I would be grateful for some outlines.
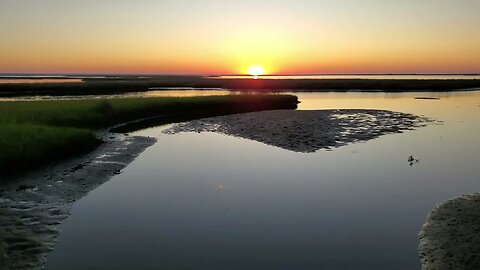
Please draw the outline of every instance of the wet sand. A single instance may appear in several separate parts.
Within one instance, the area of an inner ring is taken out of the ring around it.
[[[466,195],[447,201],[432,211],[427,220],[420,233],[420,243],[419,250],[422,261],[422,270],[476,270],[480,268],[480,194]]]
[[[164,131],[168,135],[182,132],[215,132],[256,141],[288,150],[303,153],[310,153],[322,149],[329,150],[352,143],[370,140],[386,134],[397,133],[425,126],[434,122],[428,118],[410,114],[381,110],[323,110],[301,111],[282,110],[247,113],[208,118],[177,124],[171,128]]]
[[[152,138],[126,136],[118,134],[103,133],[101,136],[107,141],[92,153],[34,173],[0,187],[0,269],[10,270],[31,269],[43,269],[47,254],[54,249],[59,232],[56,227],[68,216],[74,202],[80,199],[96,188],[109,180],[123,169],[148,147],[154,144],[156,140]]]

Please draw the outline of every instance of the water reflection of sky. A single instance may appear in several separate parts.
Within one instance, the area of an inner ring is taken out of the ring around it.
[[[17,78],[11,79],[1,78],[0,76],[0,85],[3,84],[27,84],[48,83],[80,83],[84,81],[82,79],[66,78],[48,78],[50,79],[44,78],[19,79]]]
[[[403,75],[389,74],[382,75],[374,74],[354,74],[350,75],[332,74],[327,74],[323,75],[276,75],[254,76],[258,79],[369,79],[373,80],[377,79],[394,80],[447,80],[470,79],[480,79],[480,74],[461,75],[463,74],[422,74],[413,74],[409,75],[407,74]],[[254,77],[250,75],[233,75],[231,76],[215,76],[212,78],[227,79],[250,79]]]
[[[366,142],[338,148],[331,152],[321,151],[311,154],[296,153],[255,142],[213,133],[164,135],[161,128],[148,129],[137,134],[158,137],[158,142],[144,153],[121,174],[99,188],[75,205],[72,215],[61,226],[60,242],[48,259],[47,269],[329,269],[420,269],[417,251],[418,233],[427,215],[435,205],[458,195],[480,191],[479,173],[480,92],[446,94],[430,93],[396,94],[324,93],[297,93],[301,100],[300,109],[355,108],[384,109],[424,115],[445,122],[401,134],[388,135]],[[414,96],[438,96],[441,100],[415,100]],[[421,161],[411,167],[406,159],[412,154]]]
[[[231,91],[225,90],[197,90],[186,89],[182,90],[154,90],[143,92],[133,92],[121,94],[105,95],[101,95],[63,96],[52,96],[46,95],[36,96],[14,97],[8,97],[0,98],[0,101],[24,101],[47,100],[72,100],[95,99],[118,98],[126,98],[149,97],[191,97],[210,96],[214,95],[216,96],[235,95],[242,94],[242,92]]]

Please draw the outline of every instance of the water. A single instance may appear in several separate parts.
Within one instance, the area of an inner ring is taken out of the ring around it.
[[[417,251],[419,229],[434,206],[458,195],[480,191],[480,145],[478,139],[480,128],[480,92],[458,93],[419,93],[397,94],[371,93],[296,93],[302,102],[299,109],[359,108],[384,109],[417,114],[443,121],[443,125],[434,125],[400,134],[388,135],[366,142],[311,154],[296,153],[253,141],[212,133],[184,133],[173,135],[161,134],[168,126],[139,131],[137,135],[156,136],[159,142],[148,149],[123,172],[76,203],[71,215],[60,227],[62,232],[55,250],[48,257],[47,269],[302,269],[394,269],[421,269]],[[410,154],[420,159],[420,163],[410,166],[407,161]],[[416,100],[420,96],[440,97],[440,100]]]
[[[261,79],[367,79],[376,80],[380,79],[387,80],[449,80],[472,79],[480,79],[480,74],[405,74],[407,75],[389,74],[382,75],[374,74],[363,74],[341,75],[332,74],[332,75],[324,74],[326,75],[282,75],[278,76],[274,75],[254,76],[244,75],[222,76],[217,76],[212,78],[227,79],[250,79],[254,78]]]
[[[121,98],[156,97],[189,97],[212,96],[212,95],[219,96],[231,95],[248,94],[244,92],[236,91],[213,89],[204,88],[200,90],[198,89],[182,89],[170,90],[166,89],[162,90],[153,90],[142,92],[132,92],[119,94],[101,95],[80,95],[82,96],[75,95],[55,96],[47,95],[35,96],[13,97],[7,97],[1,98],[0,96],[0,101],[28,101],[51,100],[73,100],[96,99]]]
[[[139,98],[162,97],[194,97],[213,96],[217,96],[259,94],[265,94],[265,92],[247,92],[241,91],[212,89],[206,88],[200,89],[196,88],[190,89],[183,89],[170,90],[163,88],[165,90],[152,90],[140,92],[131,92],[116,94],[94,95],[71,95],[57,96],[47,95],[31,96],[9,97],[0,97],[0,102],[6,101],[10,102],[17,101],[31,101],[54,100],[75,100],[98,99],[125,98]],[[281,91],[276,94],[283,94]]]
[[[65,79],[55,78],[28,78],[30,79],[21,78],[9,79],[0,77],[0,85],[3,84],[27,84],[58,83],[82,83],[83,81],[82,79],[64,78]]]

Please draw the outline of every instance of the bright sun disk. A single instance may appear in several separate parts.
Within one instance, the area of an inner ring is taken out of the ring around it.
[[[264,74],[265,73],[265,69],[261,66],[255,65],[248,68],[248,74],[252,75],[253,76],[259,76]]]

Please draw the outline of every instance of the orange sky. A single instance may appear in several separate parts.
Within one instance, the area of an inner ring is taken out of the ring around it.
[[[193,0],[161,1],[145,0],[139,1],[43,0],[0,1],[0,73],[150,73],[189,74],[244,74],[251,65],[262,65],[268,74],[367,73],[480,73],[480,17],[477,13],[480,8],[480,1],[470,0],[414,0],[391,1],[370,0],[360,1],[350,0],[328,1],[314,0],[282,1],[221,0],[199,1]]]

